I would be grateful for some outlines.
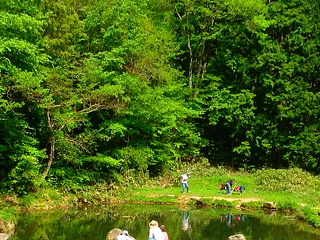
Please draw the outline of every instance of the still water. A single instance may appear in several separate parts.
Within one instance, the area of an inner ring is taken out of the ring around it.
[[[170,240],[225,240],[231,235],[240,233],[244,235],[247,239],[260,240],[309,240],[320,239],[320,230],[312,228],[306,224],[293,219],[293,217],[284,213],[273,212],[267,213],[260,211],[239,211],[232,209],[197,208],[193,207],[189,208],[181,208],[173,206],[155,205],[112,205],[67,209],[59,209],[42,211],[26,212],[20,215],[13,239],[22,240],[105,240],[108,232],[114,228],[119,228],[128,230],[130,234],[138,240],[148,240],[148,223],[152,220],[156,220],[160,223],[166,226]]]

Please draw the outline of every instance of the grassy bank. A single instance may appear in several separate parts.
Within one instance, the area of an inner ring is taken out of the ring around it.
[[[15,215],[19,210],[30,209],[46,209],[60,207],[68,207],[76,205],[108,203],[113,202],[135,202],[165,204],[200,204],[210,205],[213,207],[238,207],[254,209],[260,209],[264,207],[263,202],[273,202],[278,210],[294,211],[297,217],[305,220],[313,226],[320,227],[320,223],[318,214],[320,205],[319,201],[320,197],[320,182],[319,178],[301,170],[296,168],[284,170],[262,170],[247,172],[249,171],[233,171],[223,168],[211,168],[204,164],[195,164],[193,165],[186,165],[175,171],[165,173],[162,177],[147,179],[136,176],[129,176],[120,184],[111,186],[103,184],[88,187],[88,185],[80,189],[69,191],[62,189],[45,188],[34,193],[21,197],[2,195],[1,208],[0,214],[2,219],[15,219]],[[230,178],[236,179],[234,186],[245,186],[246,189],[242,195],[234,193],[230,196],[219,190],[219,185]],[[191,173],[191,178],[189,179],[190,193],[181,193],[180,182],[180,175],[186,171]]]

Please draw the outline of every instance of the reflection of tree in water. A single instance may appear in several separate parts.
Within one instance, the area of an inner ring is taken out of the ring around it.
[[[78,240],[105,240],[107,234],[111,229],[116,228],[126,229],[136,239],[142,240],[148,238],[149,222],[153,219],[166,226],[169,238],[173,240],[199,240],[226,239],[231,235],[242,233],[247,239],[319,239],[320,231],[316,231],[280,215],[266,217],[265,215],[259,212],[250,213],[241,211],[229,211],[210,208],[186,209],[178,209],[174,206],[158,205],[115,205],[95,206],[86,208],[60,209],[48,211],[41,211],[22,213],[19,218],[17,223],[15,236],[22,240],[38,239],[39,240],[53,239]],[[228,227],[226,217],[229,212],[232,217],[232,221],[237,225],[233,227]],[[182,231],[182,218],[188,219],[189,227],[187,231]],[[304,228],[318,233],[305,232]]]
[[[17,228],[23,229],[23,232],[18,233],[25,235],[20,239],[101,239],[105,239],[108,232],[115,228],[119,228],[129,230],[130,234],[137,239],[145,239],[147,235],[149,227],[148,224],[150,220],[157,219],[159,223],[167,224],[169,229],[174,226],[181,220],[180,212],[176,212],[169,220],[167,216],[168,207],[162,209],[162,207],[158,205],[153,207],[139,206],[114,205],[112,206],[95,206],[80,208],[72,208],[61,210],[62,209],[43,212],[34,212],[26,214],[18,223]]]
[[[249,240],[250,238],[250,234],[246,234],[251,231],[250,226],[247,227],[244,223],[245,219],[245,215],[235,211],[235,213],[230,213],[223,211],[217,210],[213,210],[217,213],[209,217],[205,215],[207,213],[197,214],[198,218],[199,224],[196,223],[192,213],[193,230],[200,228],[201,230],[201,238],[193,238],[198,239],[204,239],[208,240],[215,239],[228,239],[229,236],[240,233],[245,233]]]

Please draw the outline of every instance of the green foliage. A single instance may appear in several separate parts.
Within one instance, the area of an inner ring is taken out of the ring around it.
[[[50,187],[45,188],[47,189],[39,189],[37,192],[33,193],[29,193],[19,198],[19,206],[25,208],[40,208],[47,209],[54,206],[58,207],[60,203],[66,204],[64,201],[63,197],[60,192],[57,191],[57,190]]]
[[[316,112],[318,101],[318,88],[314,83],[314,68],[319,62],[319,55],[313,44],[319,40],[315,33],[319,31],[318,18],[314,11],[316,2],[304,2],[294,1],[289,4],[279,1],[266,4],[261,1],[257,2],[249,1],[225,1],[225,5],[217,5],[211,16],[207,15],[195,23],[197,9],[212,8],[212,3],[180,1],[177,6],[180,22],[185,24],[181,34],[185,39],[183,43],[184,49],[188,49],[189,43],[189,70],[189,80],[192,76],[190,70],[192,66],[193,73],[200,72],[198,78],[202,80],[196,83],[200,87],[193,92],[199,93],[200,100],[194,101],[203,107],[204,103],[214,100],[211,105],[207,105],[208,112],[204,116],[207,121],[198,121],[204,129],[203,137],[208,138],[210,142],[209,147],[205,151],[212,163],[222,163],[237,167],[260,166],[265,165],[275,167],[299,166],[308,169],[317,169],[317,164],[315,159],[318,154],[317,131]],[[198,66],[192,65],[192,59],[197,59]],[[214,126],[208,128],[208,119]],[[201,21],[211,19],[206,25]],[[206,54],[201,54],[203,49],[207,49]],[[310,59],[313,66],[308,65]],[[313,49],[313,54],[308,50]]]
[[[241,203],[241,207],[247,208],[258,209],[264,208],[263,207],[263,202],[261,201],[248,201],[250,202],[245,202]]]
[[[12,119],[10,120],[2,121],[2,137],[11,136],[2,140],[4,145],[1,152],[3,156],[0,165],[2,166],[0,173],[2,177],[1,187],[11,192],[15,192],[23,195],[31,191],[37,190],[43,183],[40,173],[40,161],[46,157],[44,151],[38,149],[38,143],[36,139],[27,135],[30,130],[25,122],[17,119]]]
[[[311,174],[301,169],[295,168],[289,169],[273,169],[259,170],[254,173],[256,181],[257,189],[262,190],[269,191],[267,190],[274,191],[283,191],[287,190],[294,191],[308,191],[308,189],[318,189],[320,186],[319,178],[315,177]]]
[[[290,201],[287,200],[283,201],[278,201],[276,204],[277,209],[284,210],[288,210],[295,211],[300,208],[299,207],[297,203],[295,202]]]
[[[41,34],[43,31],[43,27],[45,23],[44,16],[39,15],[35,17],[29,15],[25,13],[19,14],[1,11],[0,16],[0,35],[7,40],[11,38],[18,38],[31,43],[35,43],[40,40]]]
[[[153,165],[160,163],[163,165],[169,164],[176,159],[186,156],[188,154],[197,154],[197,148],[195,147],[200,141],[192,123],[187,122],[186,119],[196,117],[197,112],[188,109],[182,101],[177,97],[175,97],[177,85],[173,87],[148,89],[136,98],[133,105],[127,110],[130,117],[125,119],[126,125],[130,126],[130,131],[133,133],[131,138],[137,139],[135,145],[140,143],[145,144],[145,139],[150,139],[149,147],[155,152],[154,159],[150,160],[148,165]]]
[[[169,60],[174,54],[177,48],[173,43],[173,38],[172,34],[166,26],[160,21],[155,22],[148,14],[147,3],[139,0],[135,1],[119,1],[116,0],[105,3],[98,1],[92,1],[91,5],[83,8],[86,15],[85,26],[88,33],[90,48],[94,52],[110,51],[119,52],[125,61],[124,69],[131,73],[137,74],[147,81],[154,83],[160,83],[169,82],[179,75],[179,72],[170,66]]]
[[[229,207],[235,207],[237,204],[238,203],[234,201],[220,200],[214,200],[211,205],[214,207],[218,208]]]
[[[99,154],[97,156],[93,157],[87,157],[79,160],[79,166],[82,166],[88,164],[93,164],[94,168],[95,168],[98,170],[103,170],[100,168],[107,168],[118,167],[120,166],[120,162],[108,156],[104,156]]]
[[[125,170],[129,169],[133,169],[145,171],[147,170],[149,159],[152,159],[154,156],[154,152],[149,148],[144,148],[142,147],[135,149],[131,147],[125,147],[121,149],[116,149],[113,154],[119,159],[122,163],[121,167]]]
[[[167,176],[168,186],[176,186],[181,172],[190,171],[194,177],[217,175],[216,182],[230,175],[226,167],[209,168],[213,165],[246,170],[267,167],[278,168],[297,167],[289,170],[291,177],[281,170],[257,171],[257,192],[266,190],[303,192],[309,187],[318,189],[319,181],[303,173],[300,168],[317,174],[320,170],[318,160],[320,155],[319,130],[319,69],[320,57],[318,46],[320,33],[318,7],[316,1],[271,1],[235,0],[217,1],[202,0],[154,1],[133,0],[87,1],[63,0],[54,1],[40,0],[0,0],[0,165],[1,191],[10,191],[22,194],[38,190],[47,181],[68,191],[77,191],[97,183],[128,182],[138,186],[149,176],[166,176],[168,169],[177,169],[171,176]],[[142,172],[136,181],[132,175]]]
[[[301,210],[303,210],[304,218],[308,223],[316,227],[320,227],[320,219],[318,213],[314,210],[309,207],[305,207]]]
[[[201,198],[200,202],[201,202],[202,205],[212,205],[214,201],[214,199],[208,198]]]
[[[36,136],[35,131],[29,124],[31,108],[38,99],[40,95],[47,91],[41,86],[46,72],[42,69],[41,65],[47,61],[47,57],[42,51],[43,42],[41,37],[45,23],[45,16],[40,12],[41,0],[33,5],[33,1],[12,1],[9,3],[1,4],[0,11],[0,56],[0,76],[1,88],[0,97],[1,119],[0,123],[1,135],[0,141],[1,149],[1,168],[0,172],[1,178],[1,187],[7,191],[14,192],[21,194],[26,194],[30,191],[34,191],[40,187],[42,183],[40,172],[42,158],[45,158],[45,151],[39,147],[39,141]]]
[[[0,212],[0,220],[4,221],[5,225],[6,224],[10,221],[13,221],[15,223],[17,222],[17,218],[18,214],[17,208],[13,207],[1,207]]]
[[[80,161],[79,163],[69,164],[71,166],[67,167],[53,168],[50,170],[52,171],[49,177],[49,183],[52,184],[60,189],[65,193],[70,192],[75,193],[82,190],[97,184],[107,184],[111,183],[116,184],[120,183],[123,179],[121,175],[116,171],[118,167],[110,167],[110,161],[104,159],[109,157],[103,157],[103,160],[99,160],[91,161],[87,159],[84,161]],[[116,164],[119,165],[118,161]],[[114,162],[114,159],[111,161]]]
[[[64,65],[70,62],[74,62],[80,55],[79,49],[80,47],[79,42],[86,40],[86,35],[84,31],[84,26],[83,22],[79,18],[79,16],[77,12],[78,4],[82,4],[77,1],[71,0],[60,0],[58,1],[45,1],[44,12],[45,10],[48,19],[47,24],[45,28],[46,32],[45,31],[46,50],[47,54],[51,56],[51,61],[53,65]]]
[[[36,198],[35,196],[31,194],[28,194],[24,196],[19,199],[19,204],[20,206],[28,208],[29,207],[35,202]]]

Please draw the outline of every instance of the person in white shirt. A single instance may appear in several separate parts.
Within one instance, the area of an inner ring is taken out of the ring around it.
[[[182,189],[182,193],[184,193],[186,187],[187,192],[189,192],[189,190],[188,179],[190,178],[190,174],[184,173],[186,174],[182,174],[181,177]]]
[[[161,229],[159,228],[158,223],[157,221],[153,220],[149,223],[149,239],[147,240],[165,240],[165,238],[163,233]]]

